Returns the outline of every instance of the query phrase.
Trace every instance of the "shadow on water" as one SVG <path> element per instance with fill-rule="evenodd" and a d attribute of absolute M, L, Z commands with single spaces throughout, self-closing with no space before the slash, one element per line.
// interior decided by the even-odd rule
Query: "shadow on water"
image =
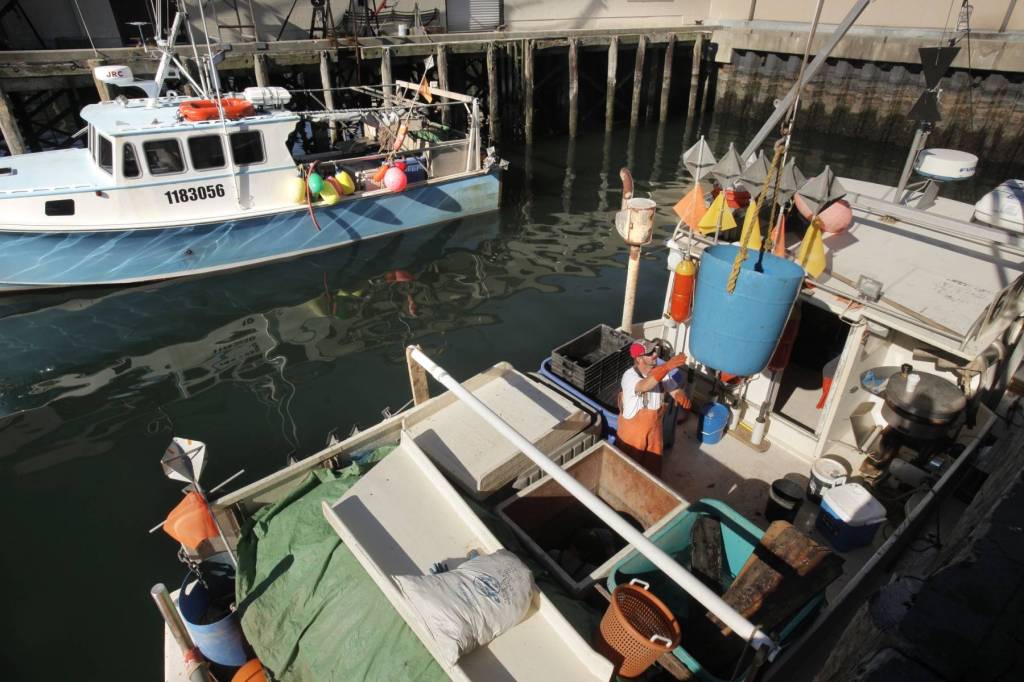
<path fill-rule="evenodd" d="M 157 462 L 172 433 L 207 441 L 210 454 L 205 482 L 211 486 L 244 467 L 246 483 L 279 467 L 288 455 L 305 456 L 322 447 L 329 433 L 378 421 L 382 407 L 403 405 L 409 398 L 403 348 L 419 343 L 457 377 L 465 378 L 503 359 L 530 371 L 555 347 L 601 322 L 616 324 L 620 316 L 626 250 L 612 227 L 620 199 L 619 167 L 632 166 L 638 195 L 681 196 L 688 187 L 678 156 L 690 143 L 679 124 L 626 131 L 584 133 L 572 144 L 558 137 L 542 140 L 530 150 L 509 149 L 502 209 L 492 213 L 283 263 L 202 278 L 113 290 L 87 290 L 0 298 L 0 496 L 9 550 L 0 561 L 0 578 L 26 596 L 8 602 L 7 621 L 20 623 L 8 646 L 19 658 L 5 661 L 12 679 L 34 679 L 45 664 L 47 677 L 66 678 L 109 666 L 109 647 L 97 647 L 80 634 L 83 620 L 95 623 L 114 647 L 118 667 L 153 680 L 162 660 L 159 618 L 146 593 L 155 580 L 178 584 L 182 573 L 169 538 L 145 534 L 176 502 L 181 492 L 162 478 Z M 817 172 L 825 157 L 808 151 L 813 144 L 825 143 L 836 172 L 887 179 L 875 166 L 899 172 L 901 153 L 826 139 L 801 142 L 796 154 L 806 173 Z M 635 318 L 648 319 L 659 314 L 666 278 L 661 244 L 673 225 L 660 222 L 641 269 Z M 707 134 L 717 154 L 732 140 L 745 141 L 756 125 L 724 127 L 711 123 Z"/>

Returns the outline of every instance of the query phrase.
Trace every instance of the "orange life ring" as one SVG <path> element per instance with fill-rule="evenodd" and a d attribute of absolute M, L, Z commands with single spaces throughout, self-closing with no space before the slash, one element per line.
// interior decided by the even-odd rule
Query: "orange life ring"
<path fill-rule="evenodd" d="M 191 121 L 204 121 L 218 119 L 220 115 L 216 101 L 212 100 L 192 100 L 180 103 L 179 110 L 184 119 Z M 225 117 L 229 119 L 235 119 L 254 114 L 255 110 L 253 104 L 247 100 L 236 98 L 224 98 L 220 100 L 223 108 Z"/>

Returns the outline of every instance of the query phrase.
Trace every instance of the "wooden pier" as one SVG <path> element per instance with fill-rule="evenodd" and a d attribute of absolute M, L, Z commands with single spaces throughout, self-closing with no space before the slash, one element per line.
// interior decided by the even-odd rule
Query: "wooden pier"
<path fill-rule="evenodd" d="M 713 27 L 695 25 L 669 29 L 539 31 L 445 34 L 399 37 L 237 43 L 222 45 L 223 56 L 218 69 L 226 88 L 238 91 L 249 85 L 279 85 L 329 89 L 348 85 L 390 83 L 397 79 L 419 80 L 425 59 L 434 56 L 436 70 L 427 75 L 442 88 L 454 87 L 479 97 L 487 114 L 489 139 L 493 145 L 507 139 L 534 140 L 538 110 L 551 129 L 575 137 L 590 110 L 581 111 L 581 104 L 604 84 L 604 128 L 611 129 L 620 113 L 614 104 L 619 90 L 631 93 L 628 118 L 630 127 L 641 123 L 641 110 L 646 108 L 646 118 L 667 122 L 673 114 L 684 124 L 701 110 L 702 79 L 708 75 L 703 48 Z M 154 75 L 160 54 L 152 48 L 0 51 L 0 129 L 11 153 L 42 149 L 53 142 L 53 119 L 61 121 L 58 138 L 75 131 L 78 109 L 67 105 L 61 110 L 32 103 L 41 93 L 72 92 L 73 107 L 98 99 L 109 100 L 113 89 L 92 79 L 92 68 L 103 65 L 127 65 L 138 79 Z M 191 46 L 178 46 L 177 55 L 190 69 L 197 70 Z M 606 84 L 589 75 L 598 59 L 607 62 Z M 673 70 L 688 67 L 691 79 L 673 79 Z M 559 98 L 548 97 L 558 79 Z M 537 64 L 543 62 L 540 82 L 536 82 Z M 326 106 L 335 107 L 335 98 L 328 93 Z"/>

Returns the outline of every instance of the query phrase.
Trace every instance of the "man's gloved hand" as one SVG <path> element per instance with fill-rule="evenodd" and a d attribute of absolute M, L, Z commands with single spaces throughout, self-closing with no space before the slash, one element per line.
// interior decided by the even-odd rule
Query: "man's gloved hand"
<path fill-rule="evenodd" d="M 683 393 L 680 392 L 679 394 L 673 396 L 677 405 L 686 410 L 691 410 L 692 406 L 692 402 L 690 398 Z"/>
<path fill-rule="evenodd" d="M 664 363 L 656 367 L 650 372 L 650 376 L 654 377 L 657 381 L 661 381 L 671 372 L 675 369 L 684 365 L 687 359 L 685 353 L 679 353 Z"/>

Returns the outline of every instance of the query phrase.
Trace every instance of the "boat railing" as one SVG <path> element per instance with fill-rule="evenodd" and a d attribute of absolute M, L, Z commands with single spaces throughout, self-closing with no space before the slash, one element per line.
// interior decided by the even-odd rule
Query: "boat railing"
<path fill-rule="evenodd" d="M 670 579 L 718 618 L 737 635 L 746 641 L 756 650 L 765 649 L 771 659 L 777 654 L 779 647 L 769 636 L 732 607 L 623 518 L 602 500 L 540 451 L 534 445 L 453 378 L 448 372 L 434 362 L 417 346 L 411 346 L 406 349 L 414 397 L 425 392 L 426 380 L 421 371 L 427 372 L 521 451 L 566 491 L 598 517 Z M 423 370 L 415 369 L 414 362 Z"/>

